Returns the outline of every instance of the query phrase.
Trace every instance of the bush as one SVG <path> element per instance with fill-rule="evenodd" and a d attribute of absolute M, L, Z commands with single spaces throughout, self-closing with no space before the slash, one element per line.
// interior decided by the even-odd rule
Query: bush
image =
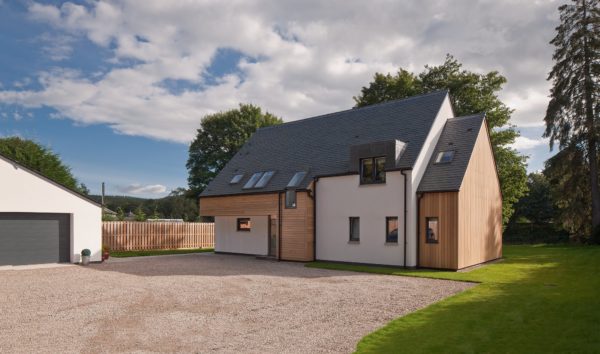
<path fill-rule="evenodd" d="M 81 252 L 81 256 L 89 256 L 91 255 L 91 251 L 88 249 L 83 249 Z"/>
<path fill-rule="evenodd" d="M 558 229 L 556 225 L 548 223 L 544 224 L 528 223 L 510 223 L 507 227 L 503 234 L 503 242 L 511 244 L 524 244 L 547 243 L 565 243 L 569 242 L 569 234 L 564 230 Z"/>

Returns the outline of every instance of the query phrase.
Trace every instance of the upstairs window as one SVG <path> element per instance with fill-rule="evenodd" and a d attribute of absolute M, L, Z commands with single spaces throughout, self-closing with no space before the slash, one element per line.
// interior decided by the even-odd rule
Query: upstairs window
<path fill-rule="evenodd" d="M 287 209 L 291 209 L 296 208 L 297 203 L 296 198 L 297 200 L 297 195 L 296 190 L 292 189 L 288 190 L 286 190 L 285 195 L 285 208 Z"/>
<path fill-rule="evenodd" d="M 264 188 L 268 183 L 273 176 L 275 172 L 273 171 L 266 171 L 258 181 L 254 187 L 255 188 Z"/>
<path fill-rule="evenodd" d="M 233 177 L 230 182 L 230 184 L 236 184 L 240 182 L 244 176 L 244 174 L 238 174 L 234 176 Z"/>
<path fill-rule="evenodd" d="M 298 187 L 307 174 L 307 172 L 305 171 L 299 171 L 301 172 L 296 172 L 287 185 L 288 188 L 294 188 Z"/>
<path fill-rule="evenodd" d="M 436 164 L 443 163 L 450 163 L 453 159 L 454 154 L 454 150 L 447 150 L 449 151 L 445 151 L 439 152 L 436 158 L 435 162 Z"/>
<path fill-rule="evenodd" d="M 385 183 L 385 167 L 386 157 L 375 157 L 373 158 L 365 158 L 360 160 L 360 184 L 366 184 Z"/>
<path fill-rule="evenodd" d="M 263 172 L 256 172 L 258 173 L 254 173 L 251 177 L 246 183 L 243 187 L 243 189 L 247 189 L 254 188 L 255 185 L 258 181 L 263 175 Z"/>

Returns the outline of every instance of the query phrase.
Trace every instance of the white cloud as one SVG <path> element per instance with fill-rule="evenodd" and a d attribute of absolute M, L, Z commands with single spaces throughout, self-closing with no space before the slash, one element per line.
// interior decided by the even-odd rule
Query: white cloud
<path fill-rule="evenodd" d="M 42 43 L 42 53 L 47 57 L 54 61 L 61 61 L 69 58 L 73 51 L 73 43 L 76 41 L 75 37 L 68 35 L 52 35 L 48 33 L 45 33 L 37 38 L 37 42 Z"/>
<path fill-rule="evenodd" d="M 548 139 L 546 138 L 534 139 L 528 138 L 524 136 L 521 136 L 516 138 L 515 142 L 511 145 L 511 147 L 520 151 L 529 150 L 536 148 L 536 147 L 545 145 L 548 146 Z"/>
<path fill-rule="evenodd" d="M 163 185 L 159 184 L 152 185 L 130 184 L 132 185 L 116 187 L 121 193 L 137 195 L 159 194 L 163 194 L 167 191 L 167 187 Z"/>
<path fill-rule="evenodd" d="M 109 124 L 116 132 L 186 143 L 190 141 L 203 115 L 234 107 L 240 102 L 255 103 L 289 121 L 348 108 L 354 104 L 352 99 L 376 72 L 390 72 L 402 67 L 419 72 L 425 64 L 439 64 L 447 53 L 453 53 L 468 68 L 482 71 L 497 70 L 507 76 L 509 81 L 503 97 L 516 110 L 514 121 L 523 126 L 541 124 L 549 85 L 544 81 L 551 64 L 552 49 L 548 44 L 555 31 L 558 2 L 491 1 L 459 2 L 441 0 L 424 2 L 372 1 L 303 2 L 257 1 L 153 1 L 96 1 L 85 6 L 68 3 L 58 6 L 30 3 L 29 12 L 31 19 L 54 26 L 57 36 L 84 36 L 113 55 L 109 62 L 116 65 L 102 75 L 76 72 L 67 68 L 41 73 L 38 79 L 41 85 L 39 90 L 0 90 L 0 102 L 32 107 L 48 106 L 57 109 L 59 116 L 85 124 Z M 231 49 L 258 60 L 243 60 L 238 63 L 239 74 L 232 74 L 219 78 L 216 85 L 205 87 L 204 76 L 218 49 Z M 162 84 L 166 80 L 181 80 L 203 88 L 174 93 Z"/>

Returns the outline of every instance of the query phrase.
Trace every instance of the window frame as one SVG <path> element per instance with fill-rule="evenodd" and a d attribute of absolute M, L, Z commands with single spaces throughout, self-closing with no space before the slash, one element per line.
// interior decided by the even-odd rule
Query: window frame
<path fill-rule="evenodd" d="M 386 219 L 386 227 L 385 242 L 391 244 L 398 244 L 399 218 L 396 216 L 387 216 Z M 395 220 L 396 222 L 396 240 L 394 241 L 389 239 L 390 232 L 389 225 L 390 220 Z"/>
<path fill-rule="evenodd" d="M 439 223 L 439 217 L 435 216 L 436 217 L 426 217 L 425 220 L 425 242 L 429 244 L 438 244 L 440 239 L 439 230 L 440 221 Z M 429 224 L 430 220 L 435 220 L 437 224 L 436 230 L 437 234 L 437 238 L 433 239 L 429 237 L 429 229 L 430 231 Z"/>
<path fill-rule="evenodd" d="M 360 217 L 351 216 L 350 218 L 349 216 L 349 237 L 348 242 L 353 243 L 359 243 L 360 241 Z M 356 221 L 357 225 L 356 224 L 357 229 L 356 232 L 358 237 L 354 238 L 353 237 L 353 221 Z"/>
<path fill-rule="evenodd" d="M 360 183 L 361 185 L 378 184 L 386 184 L 386 173 L 385 164 L 387 160 L 386 156 L 374 156 L 376 157 L 360 158 L 359 161 L 359 169 Z M 363 172 L 364 170 L 363 161 L 371 160 L 372 169 L 370 177 L 371 181 L 366 180 Z M 377 176 L 378 176 L 377 169 L 377 160 L 380 160 L 383 159 L 383 168 L 380 175 L 384 178 L 378 179 Z"/>
<path fill-rule="evenodd" d="M 245 217 L 243 218 L 237 218 L 236 223 L 236 230 L 239 232 L 251 232 L 252 227 L 251 218 L 247 218 Z M 248 224 L 248 228 L 241 228 L 241 224 L 245 222 L 249 223 Z"/>
<path fill-rule="evenodd" d="M 294 189 L 287 189 L 285 192 L 285 209 L 296 209 L 297 207 L 297 191 Z M 294 196 L 293 199 L 293 204 L 288 203 L 288 192 L 289 193 Z"/>

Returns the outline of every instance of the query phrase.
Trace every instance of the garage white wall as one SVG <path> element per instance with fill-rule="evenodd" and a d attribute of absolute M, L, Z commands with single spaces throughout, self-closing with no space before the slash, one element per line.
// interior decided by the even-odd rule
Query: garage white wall
<path fill-rule="evenodd" d="M 317 209 L 317 216 L 316 259 L 324 260 L 392 265 L 403 265 L 403 192 L 404 186 L 403 177 L 399 171 L 386 172 L 386 184 L 360 185 L 359 175 L 320 178 L 318 181 L 316 197 Z M 398 244 L 385 244 L 386 220 L 387 216 L 397 216 L 399 221 Z M 360 243 L 349 243 L 349 217 L 360 217 Z"/>
<path fill-rule="evenodd" d="M 268 255 L 268 231 L 269 225 L 268 216 L 238 216 L 251 219 L 251 231 L 237 231 L 237 216 L 215 216 L 215 251 L 258 255 Z"/>
<path fill-rule="evenodd" d="M 101 225 L 102 212 L 101 207 L 70 191 L 44 178 L 39 176 L 0 156 L 0 212 L 54 213 L 64 213 L 71 214 L 71 262 L 79 262 L 81 250 L 87 248 L 92 251 L 91 261 L 101 261 L 102 234 Z"/>

